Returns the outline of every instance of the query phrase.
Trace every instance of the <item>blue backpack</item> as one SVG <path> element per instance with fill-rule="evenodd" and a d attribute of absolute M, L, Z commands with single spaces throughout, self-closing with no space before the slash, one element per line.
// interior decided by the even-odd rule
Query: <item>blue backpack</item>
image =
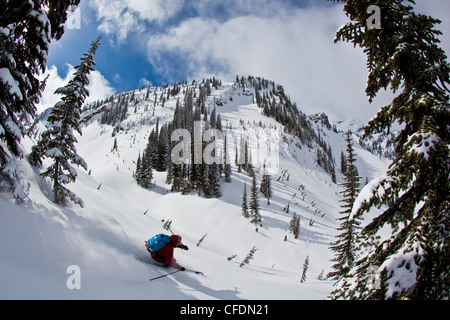
<path fill-rule="evenodd" d="M 153 254 L 158 252 L 161 249 L 171 242 L 171 237 L 167 235 L 163 234 L 158 234 L 146 241 L 146 246 L 148 251 Z"/>

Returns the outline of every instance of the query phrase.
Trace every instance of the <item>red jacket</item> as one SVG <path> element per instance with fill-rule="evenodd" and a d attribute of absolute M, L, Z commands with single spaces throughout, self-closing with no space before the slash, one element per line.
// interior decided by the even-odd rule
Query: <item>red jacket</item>
<path fill-rule="evenodd" d="M 187 250 L 189 248 L 181 242 L 181 237 L 176 235 L 172 235 L 171 238 L 171 242 L 161 249 L 155 254 L 152 254 L 152 258 L 157 262 L 161 262 L 168 266 L 176 269 L 180 269 L 182 268 L 176 261 L 173 256 L 173 252 L 175 247 Z"/>

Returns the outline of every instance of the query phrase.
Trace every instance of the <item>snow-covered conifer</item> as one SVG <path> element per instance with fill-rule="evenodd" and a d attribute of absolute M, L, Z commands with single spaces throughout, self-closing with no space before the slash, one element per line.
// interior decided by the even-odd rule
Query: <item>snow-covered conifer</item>
<path fill-rule="evenodd" d="M 266 166 L 264 163 L 263 168 L 263 177 L 261 183 L 260 190 L 263 195 L 268 199 L 272 197 L 271 182 L 271 177 L 267 171 Z"/>
<path fill-rule="evenodd" d="M 347 146 L 346 167 L 343 185 L 345 189 L 341 193 L 343 196 L 341 208 L 344 210 L 340 211 L 341 217 L 337 219 L 341 222 L 338 229 L 341 233 L 336 236 L 336 241 L 331 244 L 331 250 L 336 253 L 332 261 L 336 262 L 332 267 L 333 271 L 326 276 L 335 280 L 340 279 L 346 275 L 348 271 L 352 268 L 356 259 L 355 253 L 356 251 L 356 246 L 355 242 L 360 223 L 359 218 L 353 219 L 349 219 L 355 200 L 359 192 L 360 178 L 357 174 L 357 170 L 355 164 L 356 160 L 352 143 L 352 134 L 349 130 L 346 135 Z"/>
<path fill-rule="evenodd" d="M 224 163 L 224 169 L 225 181 L 228 183 L 232 182 L 231 181 L 231 160 L 228 151 L 228 146 L 227 137 L 225 134 L 224 145 L 224 156 L 225 154 Z"/>
<path fill-rule="evenodd" d="M 153 169 L 151 161 L 151 154 L 148 153 L 148 150 L 145 150 L 143 154 L 141 162 L 140 161 L 140 166 L 137 177 L 137 181 L 140 186 L 146 189 L 148 189 L 152 187 L 153 172 Z"/>
<path fill-rule="evenodd" d="M 290 230 L 293 234 L 295 239 L 298 239 L 300 232 L 300 216 L 295 213 L 294 213 L 292 218 L 290 222 Z"/>
<path fill-rule="evenodd" d="M 450 105 L 449 100 L 450 68 L 444 51 L 438 46 L 441 33 L 435 27 L 439 20 L 413 11 L 413 1 L 377 1 L 383 19 L 381 29 L 372 28 L 366 24 L 367 2 L 345 1 L 344 10 L 351 20 L 337 32 L 336 41 L 345 40 L 363 48 L 367 56 L 368 78 L 366 93 L 371 102 L 381 89 L 390 88 L 394 91 L 401 90 L 391 103 L 381 108 L 377 115 L 366 125 L 364 137 L 377 133 L 388 132 L 395 123 L 403 126 L 395 142 L 395 159 L 385 174 L 365 186 L 356 200 L 350 218 L 354 219 L 374 207 L 388 207 L 362 230 L 359 238 L 361 254 L 354 267 L 339 284 L 332 298 L 375 299 L 448 299 L 450 288 L 450 245 L 448 238 L 450 231 L 450 187 L 449 183 L 450 165 L 449 149 L 450 139 L 448 127 L 450 120 Z M 370 286 L 374 267 L 379 268 L 380 280 L 378 286 Z M 390 236 L 377 240 L 386 225 L 392 230 Z"/>
<path fill-rule="evenodd" d="M 209 184 L 211 189 L 212 195 L 213 193 L 215 197 L 220 197 L 222 196 L 220 182 L 220 171 L 217 163 L 215 162 L 210 165 L 209 166 Z"/>
<path fill-rule="evenodd" d="M 251 191 L 250 202 L 249 209 L 250 207 L 250 214 L 252 217 L 251 222 L 255 224 L 257 224 L 261 222 L 261 216 L 259 212 L 260 208 L 259 205 L 259 197 L 258 188 L 256 182 L 256 177 L 257 176 L 253 175 Z"/>
<path fill-rule="evenodd" d="M 242 200 L 242 214 L 245 218 L 249 218 L 248 206 L 247 201 L 247 190 L 246 183 L 244 183 L 244 188 Z"/>
<path fill-rule="evenodd" d="M 247 255 L 245 259 L 240 263 L 240 267 L 242 267 L 246 264 L 247 264 L 252 260 L 255 253 L 258 249 L 255 247 L 253 247 Z"/>
<path fill-rule="evenodd" d="M 53 108 L 48 119 L 49 129 L 42 133 L 41 138 L 33 148 L 31 157 L 36 165 L 42 165 L 42 158 L 53 158 L 53 164 L 40 174 L 45 177 L 49 177 L 53 181 L 54 202 L 61 205 L 67 205 L 67 198 L 83 207 L 83 201 L 72 192 L 63 186 L 76 180 L 77 175 L 77 171 L 71 164 L 80 166 L 87 170 L 87 164 L 82 157 L 78 155 L 75 145 L 77 141 L 74 130 L 82 134 L 80 123 L 81 108 L 86 98 L 89 94 L 87 87 L 89 83 L 88 75 L 94 70 L 93 65 L 95 65 L 93 58 L 99 45 L 101 36 L 91 43 L 91 49 L 81 57 L 81 63 L 75 67 L 75 72 L 73 77 L 66 86 L 58 88 L 54 93 L 62 95 L 61 101 L 56 104 Z"/>
<path fill-rule="evenodd" d="M 306 281 L 306 274 L 309 267 L 309 254 L 308 254 L 305 260 L 303 267 L 302 274 L 300 282 L 302 283 Z"/>
<path fill-rule="evenodd" d="M 15 158 L 23 158 L 23 152 L 20 146 L 20 141 L 27 131 L 26 127 L 31 124 L 37 113 L 35 104 L 38 102 L 46 82 L 38 80 L 38 75 L 45 72 L 49 46 L 52 39 L 59 39 L 64 32 L 64 24 L 67 18 L 67 11 L 70 5 L 78 5 L 79 0 L 31 0 L 27 1 L 13 0 L 11 1 L 3 1 L 0 5 L 0 41 L 1 45 L 0 52 L 0 187 L 10 189 L 16 199 L 24 199 L 26 195 L 20 185 L 15 163 Z"/>

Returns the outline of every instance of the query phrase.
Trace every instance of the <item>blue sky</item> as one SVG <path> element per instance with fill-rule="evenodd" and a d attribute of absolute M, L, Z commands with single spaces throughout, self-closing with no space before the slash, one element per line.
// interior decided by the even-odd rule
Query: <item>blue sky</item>
<path fill-rule="evenodd" d="M 358 119 L 365 122 L 373 117 L 378 109 L 392 100 L 392 93 L 380 93 L 378 98 L 370 106 L 364 92 L 367 73 L 364 54 L 358 49 L 347 43 L 332 43 L 336 30 L 348 21 L 342 10 L 342 4 L 331 3 L 324 0 L 109 0 L 81 0 L 79 9 L 72 15 L 62 39 L 51 46 L 47 63 L 50 78 L 39 109 L 54 105 L 59 99 L 52 94 L 56 88 L 64 85 L 70 77 L 71 67 L 79 63 L 79 59 L 99 34 L 103 34 L 102 44 L 95 55 L 96 71 L 92 76 L 90 100 L 103 99 L 114 93 L 146 86 L 150 82 L 157 85 L 214 76 L 229 82 L 237 75 L 251 75 L 264 77 L 283 85 L 290 96 L 306 114 L 325 112 L 334 120 Z M 444 21 L 439 27 L 444 33 L 442 46 L 450 54 L 450 0 L 417 0 L 417 11 L 436 17 Z"/>

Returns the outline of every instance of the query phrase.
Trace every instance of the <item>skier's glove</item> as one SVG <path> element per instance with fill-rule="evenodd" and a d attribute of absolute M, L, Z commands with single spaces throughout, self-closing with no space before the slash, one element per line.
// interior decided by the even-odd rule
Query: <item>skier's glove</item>
<path fill-rule="evenodd" d="M 182 268 L 181 266 L 180 271 L 185 271 L 186 270 L 183 266 Z"/>
<path fill-rule="evenodd" d="M 186 245 L 183 249 L 187 251 L 188 249 L 189 251 L 189 249 Z"/>

